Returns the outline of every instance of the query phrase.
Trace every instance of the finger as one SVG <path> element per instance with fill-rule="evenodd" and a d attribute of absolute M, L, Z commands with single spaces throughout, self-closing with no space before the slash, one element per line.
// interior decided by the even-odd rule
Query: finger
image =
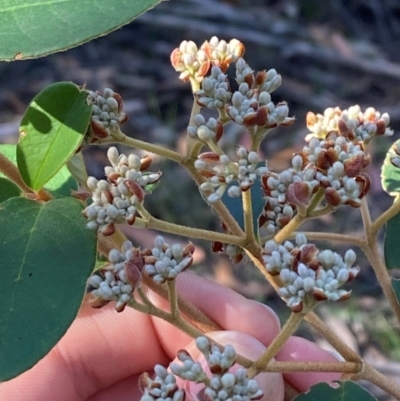
<path fill-rule="evenodd" d="M 219 285 L 206 279 L 194 275 L 189 273 L 178 275 L 177 287 L 179 296 L 184 300 L 194 305 L 220 326 L 221 329 L 239 331 L 250 335 L 265 345 L 269 345 L 279 332 L 280 326 L 279 321 L 275 313 L 268 307 L 262 304 L 248 299 L 228 288 Z M 175 357 L 177 351 L 192 340 L 189 336 L 177 330 L 166 322 L 159 319 L 153 319 L 155 329 L 158 334 L 160 342 L 166 352 L 171 358 Z M 149 293 L 152 301 L 161 307 L 167 308 L 168 304 L 167 301 L 153 293 Z"/>
<path fill-rule="evenodd" d="M 224 345 L 231 344 L 239 354 L 253 360 L 256 359 L 264 352 L 266 348 L 263 344 L 253 337 L 244 333 L 232 331 L 219 331 L 207 334 L 218 343 Z M 284 383 L 281 373 L 266 373 L 264 372 L 256 376 L 255 378 L 264 394 L 262 401 L 282 401 L 284 396 Z M 187 401 L 197 401 L 197 394 L 205 385 L 179 380 L 179 384 L 186 390 Z M 193 359 L 198 361 L 203 367 L 206 374 L 211 375 L 204 357 L 197 348 L 194 341 L 191 341 L 185 349 L 189 352 Z M 229 371 L 234 372 L 240 366 L 236 365 Z M 177 359 L 174 363 L 181 364 Z"/>
<path fill-rule="evenodd" d="M 35 366 L 15 379 L 0 385 L 0 400 L 13 400 L 40 401 L 50 399 L 61 401 L 85 400 L 99 391 L 123 379 L 152 368 L 157 363 L 167 363 L 168 359 L 159 344 L 149 317 L 132 309 L 128 308 L 122 313 L 117 313 L 112 304 L 99 310 L 94 310 L 85 303 L 79 315 L 57 346 Z"/>
<path fill-rule="evenodd" d="M 291 337 L 285 344 L 281 351 L 276 355 L 276 360 L 281 361 L 291 361 L 338 362 L 338 360 L 329 352 L 320 348 L 318 345 L 300 337 Z M 329 382 L 340 379 L 341 374 L 333 372 L 329 373 L 323 372 L 297 372 L 293 373 L 288 373 L 284 374 L 285 380 L 292 384 L 297 389 L 302 392 L 306 390 L 313 385 L 320 382 Z"/>

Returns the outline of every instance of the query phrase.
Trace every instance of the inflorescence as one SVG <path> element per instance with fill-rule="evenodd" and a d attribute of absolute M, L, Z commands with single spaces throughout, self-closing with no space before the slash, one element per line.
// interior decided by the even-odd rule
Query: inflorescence
<path fill-rule="evenodd" d="M 348 299 L 352 292 L 339 288 L 345 284 L 353 280 L 359 272 L 359 267 L 353 267 L 356 257 L 354 250 L 348 250 L 343 258 L 337 253 L 330 250 L 320 250 L 313 244 L 308 244 L 304 233 L 297 233 L 295 246 L 290 240 L 279 246 L 274 240 L 267 241 L 264 247 L 263 258 L 267 271 L 274 276 L 279 276 L 282 285 L 278 292 L 286 301 L 288 306 L 295 312 L 301 312 L 304 307 L 311 307 L 317 301 L 328 300 L 335 301 Z"/>
<path fill-rule="evenodd" d="M 196 338 L 196 345 L 200 352 L 203 354 L 208 366 L 206 371 L 199 362 L 194 361 L 187 351 L 183 350 L 178 352 L 177 357 L 182 364 L 172 363 L 169 368 L 170 372 L 165 368 L 160 365 L 156 365 L 154 369 L 156 377 L 152 378 L 147 373 L 143 374 L 140 379 L 141 388 L 144 393 L 140 401 L 180 401 L 185 399 L 185 390 L 179 388 L 176 383 L 176 376 L 186 381 L 196 383 L 201 383 L 204 385 L 198 393 L 196 398 L 206 401 L 217 401 L 222 400 L 245 401 L 259 400 L 263 395 L 256 380 L 248 378 L 246 369 L 239 367 L 235 372 L 231 368 L 234 366 L 236 358 L 236 350 L 230 345 L 226 345 L 222 350 L 215 345 L 211 345 L 205 336 Z"/>
<path fill-rule="evenodd" d="M 179 244 L 168 245 L 162 236 L 156 236 L 153 249 L 146 249 L 142 250 L 134 247 L 130 241 L 125 241 L 122 246 L 121 251 L 113 248 L 109 253 L 108 257 L 110 264 L 98 270 L 88 279 L 88 289 L 94 297 L 91 303 L 93 307 L 99 308 L 112 301 L 116 302 L 116 311 L 121 312 L 134 295 L 134 290 L 141 286 L 142 280 L 142 274 L 146 274 L 151 277 L 155 283 L 162 284 L 167 281 L 174 280 L 178 274 L 188 268 L 193 262 L 193 255 L 195 248 L 191 243 L 184 247 Z"/>
<path fill-rule="evenodd" d="M 92 203 L 85 209 L 84 214 L 88 220 L 87 227 L 93 229 L 99 229 L 102 234 L 107 235 L 112 235 L 115 231 L 114 223 L 127 223 L 131 225 L 134 223 L 137 212 L 137 205 L 143 202 L 145 194 L 150 191 L 160 178 L 162 172 L 145 172 L 151 163 L 151 159 L 148 157 L 141 159 L 136 154 L 131 154 L 127 156 L 123 154 L 119 155 L 117 148 L 110 147 L 107 154 L 111 165 L 105 168 L 106 180 L 98 180 L 93 177 L 89 177 L 87 181 L 87 186 L 93 191 L 92 198 Z"/>

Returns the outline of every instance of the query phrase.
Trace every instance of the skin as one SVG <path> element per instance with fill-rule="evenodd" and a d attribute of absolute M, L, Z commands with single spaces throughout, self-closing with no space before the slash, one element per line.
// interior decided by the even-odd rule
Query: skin
<path fill-rule="evenodd" d="M 174 358 L 178 349 L 187 348 L 194 358 L 195 350 L 192 339 L 167 323 L 140 313 L 130 308 L 126 308 L 123 313 L 116 313 L 112 304 L 100 309 L 94 309 L 89 306 L 86 297 L 78 316 L 65 335 L 49 354 L 28 371 L 14 379 L 0 384 L 0 400 L 41 401 L 45 400 L 68 401 L 119 401 L 140 400 L 141 392 L 138 387 L 138 378 L 144 372 L 151 372 L 155 364 L 168 365 Z M 230 343 L 243 355 L 254 358 L 263 351 L 279 332 L 279 320 L 271 309 L 257 302 L 249 300 L 229 289 L 197 276 L 184 272 L 178 279 L 178 293 L 199 308 L 226 331 L 211 334 L 221 343 Z M 330 353 L 321 349 L 313 343 L 297 337 L 291 337 L 275 359 L 291 361 L 338 361 Z M 284 401 L 284 382 L 280 373 L 261 374 L 257 379 L 265 394 L 262 401 Z M 304 391 L 316 382 L 340 379 L 338 374 L 316 373 L 292 373 L 284 375 L 284 379 L 298 390 Z M 150 300 L 165 308 L 165 301 L 149 292 Z M 189 387 L 187 401 L 195 400 L 195 388 Z"/>

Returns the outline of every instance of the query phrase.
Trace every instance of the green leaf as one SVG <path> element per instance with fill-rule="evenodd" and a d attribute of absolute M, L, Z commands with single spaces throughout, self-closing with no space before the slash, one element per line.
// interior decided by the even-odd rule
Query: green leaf
<path fill-rule="evenodd" d="M 391 147 L 388 152 L 384 161 L 382 168 L 381 176 L 383 189 L 390 195 L 395 196 L 400 192 L 400 140 L 397 140 Z"/>
<path fill-rule="evenodd" d="M 391 278 L 392 286 L 396 296 L 398 304 L 400 305 L 400 279 L 397 279 Z"/>
<path fill-rule="evenodd" d="M 258 223 L 259 218 L 265 205 L 265 200 L 263 196 L 264 194 L 261 188 L 260 180 L 257 180 L 250 189 L 252 198 L 252 210 L 254 227 L 254 231 L 257 237 L 258 237 L 259 228 Z M 244 221 L 242 199 L 241 197 L 235 198 L 230 197 L 226 190 L 222 198 L 222 201 L 225 205 L 231 214 L 238 223 L 240 227 L 244 230 Z"/>
<path fill-rule="evenodd" d="M 96 239 L 95 232 L 86 228 L 84 219 L 81 213 L 84 205 L 72 198 L 58 198 L 43 204 L 21 197 L 9 199 L 0 206 L 0 265 L 1 270 L 0 291 L 1 296 L 0 309 L 0 381 L 9 380 L 30 368 L 48 353 L 65 333 L 77 314 L 85 291 L 86 281 L 96 263 Z"/>
<path fill-rule="evenodd" d="M 20 126 L 20 140 L 17 146 L 17 162 L 21 175 L 28 187 L 37 190 L 41 189 L 62 167 L 74 154 L 82 142 L 89 123 L 92 108 L 86 103 L 87 92 L 79 89 L 76 85 L 66 82 L 60 82 L 49 86 L 42 91 L 33 99 L 25 113 Z"/>
<path fill-rule="evenodd" d="M 67 167 L 63 166 L 59 172 L 52 178 L 47 183 L 44 188 L 50 192 L 54 197 L 66 196 L 70 196 L 72 191 L 78 189 L 78 184 L 74 178 L 71 175 Z M 0 153 L 4 154 L 10 161 L 17 165 L 16 152 L 17 146 L 10 144 L 4 144 L 0 146 Z M 0 171 L 0 177 L 4 176 Z"/>
<path fill-rule="evenodd" d="M 384 243 L 384 252 L 385 262 L 388 269 L 395 269 L 400 268 L 400 248 L 399 243 L 400 221 L 400 213 L 398 213 L 388 221 L 386 225 Z"/>
<path fill-rule="evenodd" d="M 306 392 L 296 397 L 293 401 L 361 401 L 378 401 L 371 394 L 357 383 L 350 381 L 339 381 L 334 383 L 335 388 L 326 383 L 320 383 L 312 387 Z"/>
<path fill-rule="evenodd" d="M 21 195 L 21 191 L 19 187 L 14 183 L 6 178 L 2 177 L 0 177 L 0 203 L 1 203 L 13 197 L 17 197 Z"/>
<path fill-rule="evenodd" d="M 160 2 L 162 0 L 70 0 L 56 1 L 34 0 L 1 0 L 0 10 L 0 59 L 9 61 L 30 58 L 35 58 L 76 46 L 100 36 L 107 34 L 131 21 Z"/>

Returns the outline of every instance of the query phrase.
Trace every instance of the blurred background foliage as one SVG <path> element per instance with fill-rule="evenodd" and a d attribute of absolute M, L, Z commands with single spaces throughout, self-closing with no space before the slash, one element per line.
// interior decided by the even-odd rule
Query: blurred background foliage
<path fill-rule="evenodd" d="M 373 179 L 369 199 L 373 218 L 390 206 L 392 199 L 381 191 L 380 166 L 390 143 L 399 138 L 400 112 L 399 104 L 400 82 L 400 2 L 396 0 L 255 0 L 170 0 L 163 3 L 122 29 L 77 48 L 40 59 L 0 64 L 0 143 L 13 143 L 17 141 L 18 126 L 28 102 L 45 86 L 56 81 L 72 81 L 96 91 L 109 87 L 122 95 L 130 120 L 122 127 L 128 135 L 184 151 L 185 134 L 192 103 L 189 86 L 181 82 L 169 62 L 169 54 L 183 39 L 192 40 L 199 44 L 214 35 L 226 40 L 237 38 L 246 45 L 245 58 L 254 70 L 276 68 L 283 77 L 283 85 L 273 95 L 274 102 L 288 101 L 291 115 L 296 116 L 296 123 L 291 127 L 277 129 L 269 134 L 261 149 L 271 168 L 279 171 L 287 167 L 293 153 L 302 148 L 306 131 L 305 116 L 308 111 L 321 112 L 327 107 L 336 106 L 344 108 L 357 103 L 363 108 L 371 106 L 390 114 L 395 138 L 379 138 L 370 148 L 373 160 L 368 172 Z M 359 260 L 362 270 L 355 283 L 352 298 L 346 303 L 322 306 L 319 311 L 320 315 L 371 363 L 388 375 L 399 378 L 400 345 L 399 328 L 391 314 L 365 258 L 359 253 Z M 155 158 L 153 168 L 163 170 L 162 181 L 153 194 L 146 199 L 148 208 L 156 217 L 181 224 L 220 230 L 220 223 L 202 199 L 197 189 L 183 169 L 173 163 Z M 245 295 L 273 306 L 285 318 L 286 308 L 257 271 L 245 263 L 233 264 L 225 257 L 215 257 L 209 244 L 199 242 L 194 271 L 231 287 Z M 305 225 L 306 230 L 319 230 L 361 235 L 362 227 L 358 210 L 343 208 L 336 213 Z M 84 150 L 90 174 L 101 177 L 106 160 L 104 148 L 94 146 Z M 237 143 L 246 144 L 246 136 L 241 127 L 230 125 L 223 136 L 224 146 L 234 149 Z M 135 243 L 150 247 L 155 233 L 126 228 L 125 232 Z M 321 339 L 304 327 L 299 333 L 323 344 Z M 374 389 L 374 394 L 382 400 L 388 399 Z M 343 253 L 347 247 L 339 246 L 334 249 Z"/>

